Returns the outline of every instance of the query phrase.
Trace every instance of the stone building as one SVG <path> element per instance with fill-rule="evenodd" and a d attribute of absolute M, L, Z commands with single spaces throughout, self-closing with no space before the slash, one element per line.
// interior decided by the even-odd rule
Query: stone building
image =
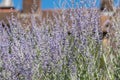
<path fill-rule="evenodd" d="M 6 22 L 5 18 L 6 20 L 6 17 L 10 17 L 12 13 L 13 14 L 15 14 L 13 15 L 20 17 L 18 16 L 23 15 L 30 14 L 33 9 L 34 11 L 34 12 L 38 14 L 39 13 L 41 12 L 40 5 L 40 1 L 42 0 L 23 0 L 23 10 L 21 11 L 16 10 L 13 5 L 12 0 L 3 0 L 3 1 L 0 5 L 0 21 L 3 20 L 5 20 Z M 37 4 L 37 5 L 36 6 L 36 4 Z"/>
<path fill-rule="evenodd" d="M 11 13 L 15 13 L 19 11 L 15 10 L 13 5 L 12 0 L 3 0 L 3 1 L 0 5 L 0 20 L 5 20 L 6 18 L 7 17 L 11 15 Z"/>

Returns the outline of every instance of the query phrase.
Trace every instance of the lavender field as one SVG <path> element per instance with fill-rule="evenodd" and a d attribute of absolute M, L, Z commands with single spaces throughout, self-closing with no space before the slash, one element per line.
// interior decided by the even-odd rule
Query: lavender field
<path fill-rule="evenodd" d="M 120 15 L 116 13 L 117 18 L 116 16 L 111 17 L 112 24 L 111 28 L 108 27 L 108 36 L 111 33 L 109 29 L 115 29 L 114 30 L 114 36 L 108 38 L 117 45 L 114 47 L 110 45 L 106 47 L 103 46 L 102 40 L 103 36 L 100 24 L 100 15 L 101 15 L 99 11 L 93 8 L 89 9 L 89 10 L 81 8 L 77 8 L 77 9 L 72 8 L 70 9 L 62 9 L 60 13 L 53 14 L 52 18 L 48 16 L 47 18 L 43 19 L 42 20 L 41 15 L 37 17 L 37 19 L 32 15 L 30 20 L 30 24 L 27 24 L 24 28 L 22 22 L 16 17 L 12 15 L 11 16 L 10 18 L 7 18 L 9 25 L 7 25 L 4 21 L 0 21 L 0 80 L 120 80 L 120 30 L 120 22 L 119 24 L 120 19 Z M 38 20 L 42 23 L 37 23 L 39 22 L 36 20 Z"/>

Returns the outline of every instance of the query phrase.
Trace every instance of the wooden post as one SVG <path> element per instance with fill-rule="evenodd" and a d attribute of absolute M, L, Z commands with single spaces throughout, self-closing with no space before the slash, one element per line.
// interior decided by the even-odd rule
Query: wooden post
<path fill-rule="evenodd" d="M 23 0 L 23 13 L 31 13 L 32 9 L 34 9 L 35 13 L 39 8 L 40 10 L 40 1 L 42 0 Z"/>
<path fill-rule="evenodd" d="M 112 28 L 112 23 L 111 16 L 112 18 L 114 14 L 113 1 L 114 0 L 101 0 L 101 5 L 100 9 L 101 13 L 100 22 L 101 28 L 103 35 L 102 33 L 103 37 L 103 40 L 102 38 L 103 44 L 102 42 L 104 50 L 105 48 L 110 47 L 111 42 L 112 44 L 111 39 L 112 36 L 110 35 L 113 34 L 112 31 L 113 33 Z M 106 51 L 108 51 L 108 54 L 109 52 L 108 48 Z"/>
<path fill-rule="evenodd" d="M 109 11 L 113 11 L 113 0 L 101 0 L 101 4 L 100 9 L 101 11 L 105 10 Z"/>

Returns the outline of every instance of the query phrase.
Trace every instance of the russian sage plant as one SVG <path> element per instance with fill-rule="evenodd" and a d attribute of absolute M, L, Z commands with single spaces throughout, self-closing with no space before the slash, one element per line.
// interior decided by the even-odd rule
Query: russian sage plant
<path fill-rule="evenodd" d="M 119 52 L 119 18 L 115 19 L 114 17 L 113 20 L 113 26 L 115 29 L 115 40 L 117 44 L 116 46 L 117 57 L 107 58 L 106 52 L 104 50 L 103 52 L 102 41 L 102 33 L 99 20 L 100 18 L 100 13 L 98 9 L 94 8 L 84 8 L 84 6 L 80 7 L 76 4 L 84 4 L 87 0 L 84 1 L 82 0 L 78 3 L 75 4 L 79 7 L 75 8 L 65 9 L 66 8 L 61 9 L 60 13 L 54 11 L 51 18 L 49 15 L 45 18 L 40 18 L 42 17 L 41 15 L 36 18 L 33 13 L 30 19 L 30 23 L 24 25 L 18 18 L 12 15 L 10 18 L 7 18 L 9 24 L 8 25 L 3 21 L 0 22 L 0 80 L 95 80 L 116 80 L 120 79 L 120 73 L 119 69 L 120 65 Z M 96 4 L 95 3 L 95 1 L 90 0 L 91 2 L 88 1 L 89 5 L 88 6 Z M 112 50 L 110 53 L 114 53 Z M 64 1 L 63 6 L 65 3 Z M 65 5 L 69 6 L 68 4 Z"/>

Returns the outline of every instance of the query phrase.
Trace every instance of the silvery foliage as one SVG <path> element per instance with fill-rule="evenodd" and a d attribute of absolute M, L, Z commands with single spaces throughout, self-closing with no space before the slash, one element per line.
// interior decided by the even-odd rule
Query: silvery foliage
<path fill-rule="evenodd" d="M 28 80 L 32 80 L 34 76 L 35 77 L 40 77 L 54 69 L 56 73 L 60 73 L 62 69 L 62 65 L 65 64 L 71 69 L 72 73 L 76 73 L 76 65 L 74 65 L 75 60 L 76 56 L 80 54 L 84 56 L 85 57 L 89 58 L 91 61 L 93 57 L 91 51 L 90 43 L 94 44 L 93 45 L 92 48 L 95 49 L 96 47 L 95 45 L 97 45 L 101 44 L 100 30 L 99 21 L 99 12 L 96 10 L 92 9 L 86 10 L 88 9 L 79 8 L 81 9 L 66 9 L 68 10 L 63 9 L 60 13 L 54 12 L 52 19 L 49 15 L 46 19 L 41 19 L 41 16 L 37 17 L 39 19 L 36 19 L 33 15 L 30 20 L 31 23 L 26 26 L 24 26 L 20 20 L 13 16 L 10 18 L 8 18 L 9 25 L 6 25 L 2 20 L 0 23 L 0 79 L 13 80 L 23 79 Z M 65 62 L 66 55 L 69 60 Z M 88 63 L 88 64 L 92 65 L 92 61 L 90 64 L 88 60 Z M 90 66 L 88 70 L 92 70 Z M 39 23 L 37 20 L 40 20 L 40 25 Z M 98 53 L 102 53 L 99 50 Z M 88 40 L 94 40 L 92 41 L 88 42 L 90 41 Z"/>

